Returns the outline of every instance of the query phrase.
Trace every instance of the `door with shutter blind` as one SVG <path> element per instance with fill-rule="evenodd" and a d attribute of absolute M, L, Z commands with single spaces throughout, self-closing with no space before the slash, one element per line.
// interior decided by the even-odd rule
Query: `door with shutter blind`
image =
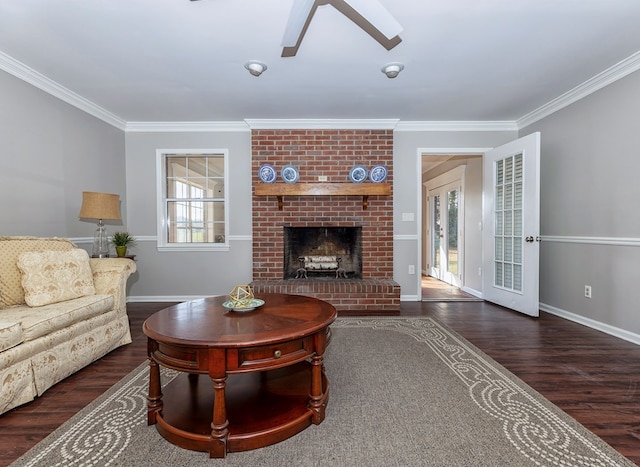
<path fill-rule="evenodd" d="M 539 170 L 540 133 L 534 133 L 485 153 L 483 161 L 483 184 L 484 188 L 483 211 L 483 296 L 487 300 L 531 316 L 539 316 L 539 199 L 540 195 Z"/>

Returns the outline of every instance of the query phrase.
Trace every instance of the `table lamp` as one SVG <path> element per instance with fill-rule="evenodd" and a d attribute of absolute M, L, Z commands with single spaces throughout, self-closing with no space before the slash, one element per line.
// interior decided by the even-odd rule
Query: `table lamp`
<path fill-rule="evenodd" d="M 106 228 L 102 220 L 121 220 L 119 205 L 119 195 L 106 193 L 92 192 L 83 192 L 83 201 L 78 218 L 93 219 L 98 219 L 97 229 L 94 238 L 92 252 L 92 257 L 103 258 L 109 257 L 109 243 Z"/>

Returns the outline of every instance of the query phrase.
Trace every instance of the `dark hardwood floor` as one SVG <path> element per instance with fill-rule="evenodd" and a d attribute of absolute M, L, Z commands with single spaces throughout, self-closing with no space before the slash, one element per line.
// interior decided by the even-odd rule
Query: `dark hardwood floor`
<path fill-rule="evenodd" d="M 431 316 L 453 329 L 500 363 L 635 463 L 640 465 L 640 347 L 625 341 L 545 313 L 538 319 L 530 318 L 485 302 L 402 302 L 400 311 L 392 314 L 403 316 Z M 142 322 L 152 313 L 170 304 L 164 303 L 130 303 L 128 307 L 134 343 L 115 351 L 56 385 L 36 400 L 0 416 L 0 466 L 8 465 L 146 359 L 146 339 L 141 330 Z M 340 316 L 369 316 L 374 313 L 344 312 Z"/>

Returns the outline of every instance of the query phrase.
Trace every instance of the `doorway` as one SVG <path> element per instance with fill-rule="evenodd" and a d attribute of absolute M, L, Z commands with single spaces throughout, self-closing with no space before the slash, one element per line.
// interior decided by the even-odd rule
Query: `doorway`
<path fill-rule="evenodd" d="M 421 153 L 421 169 L 422 190 L 421 203 L 421 270 L 420 283 L 421 299 L 427 301 L 479 300 L 481 296 L 481 283 L 479 274 L 474 275 L 475 271 L 464 271 L 465 264 L 481 264 L 482 252 L 482 238 L 480 229 L 475 228 L 482 219 L 482 154 L 485 149 L 478 149 L 477 152 L 463 153 Z M 465 261 L 465 254 L 470 255 L 470 261 Z"/>

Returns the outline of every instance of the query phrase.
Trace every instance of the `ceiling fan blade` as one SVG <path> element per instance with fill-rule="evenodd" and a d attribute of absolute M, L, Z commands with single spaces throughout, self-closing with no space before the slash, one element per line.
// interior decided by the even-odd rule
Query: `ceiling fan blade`
<path fill-rule="evenodd" d="M 300 43 L 313 14 L 315 10 L 315 0 L 294 0 L 290 15 L 286 26 L 281 45 L 284 47 L 294 47 Z"/>
<path fill-rule="evenodd" d="M 399 35 L 404 30 L 400 24 L 378 0 L 341 0 L 354 10 L 388 39 L 391 39 Z"/>
<path fill-rule="evenodd" d="M 291 57 L 296 55 L 308 27 L 319 5 L 329 4 L 341 12 L 387 49 L 390 50 L 402 41 L 399 35 L 403 28 L 388 11 L 385 7 L 376 0 L 294 0 L 282 41 L 283 50 L 281 57 Z"/>

